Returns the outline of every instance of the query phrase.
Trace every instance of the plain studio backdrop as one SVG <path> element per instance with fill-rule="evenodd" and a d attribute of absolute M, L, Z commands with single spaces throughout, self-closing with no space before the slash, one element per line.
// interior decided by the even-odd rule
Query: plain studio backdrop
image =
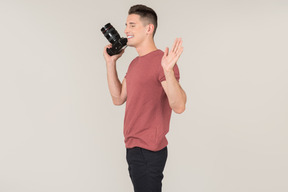
<path fill-rule="evenodd" d="M 176 37 L 183 37 L 184 51 L 178 63 L 181 75 L 180 82 L 188 96 L 187 109 L 182 115 L 172 113 L 168 147 L 169 153 L 165 171 L 163 192 L 288 192 L 288 186 L 288 62 L 288 0 L 176 0 L 149 1 L 51 0 L 0 0 L 0 7 L 0 91 L 0 192 L 133 192 L 132 185 L 128 174 L 123 133 L 123 122 L 125 106 L 113 106 L 109 92 L 106 77 L 106 68 L 103 56 L 103 47 L 109 43 L 100 30 L 109 21 L 123 37 L 128 9 L 135 4 L 141 3 L 152 7 L 159 15 L 159 27 L 155 37 L 158 48 L 164 50 L 166 46 L 171 47 Z M 119 79 L 123 79 L 131 60 L 137 56 L 137 52 L 129 46 L 118 63 Z"/>

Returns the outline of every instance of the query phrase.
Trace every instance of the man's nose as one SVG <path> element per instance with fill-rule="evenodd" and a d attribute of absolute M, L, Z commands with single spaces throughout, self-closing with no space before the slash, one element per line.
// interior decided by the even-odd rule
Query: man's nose
<path fill-rule="evenodd" d="M 124 31 L 125 34 L 129 33 L 128 32 L 128 27 L 126 27 Z"/>

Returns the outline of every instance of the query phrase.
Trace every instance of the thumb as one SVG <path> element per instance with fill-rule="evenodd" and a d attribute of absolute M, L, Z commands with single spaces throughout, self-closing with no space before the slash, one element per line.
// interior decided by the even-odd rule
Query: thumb
<path fill-rule="evenodd" d="M 169 48 L 167 46 L 164 53 L 165 58 L 167 55 L 168 57 Z"/>

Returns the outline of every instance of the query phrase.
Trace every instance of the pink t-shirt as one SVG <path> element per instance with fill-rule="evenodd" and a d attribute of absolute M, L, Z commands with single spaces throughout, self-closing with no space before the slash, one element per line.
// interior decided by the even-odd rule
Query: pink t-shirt
<path fill-rule="evenodd" d="M 145 55 L 136 57 L 130 64 L 126 75 L 127 93 L 127 97 L 125 114 L 124 125 L 124 135 L 126 148 L 141 147 L 153 151 L 157 151 L 162 149 L 168 144 L 166 136 L 169 130 L 170 119 L 172 110 L 169 105 L 168 99 L 161 84 L 162 81 L 166 80 L 163 69 L 161 65 L 161 60 L 164 53 L 160 50 L 156 50 Z M 174 68 L 174 73 L 177 80 L 180 78 L 178 66 L 176 64 Z"/>

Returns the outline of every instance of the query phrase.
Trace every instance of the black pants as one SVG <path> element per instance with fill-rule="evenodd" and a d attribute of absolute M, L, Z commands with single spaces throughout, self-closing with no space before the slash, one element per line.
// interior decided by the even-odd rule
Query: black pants
<path fill-rule="evenodd" d="M 163 175 L 163 171 L 166 163 L 167 157 L 167 147 L 166 147 L 159 151 L 155 152 L 144 149 L 143 148 L 135 147 L 136 148 L 127 149 L 126 159 L 127 158 L 129 174 L 133 184 L 135 192 L 161 192 Z"/>

